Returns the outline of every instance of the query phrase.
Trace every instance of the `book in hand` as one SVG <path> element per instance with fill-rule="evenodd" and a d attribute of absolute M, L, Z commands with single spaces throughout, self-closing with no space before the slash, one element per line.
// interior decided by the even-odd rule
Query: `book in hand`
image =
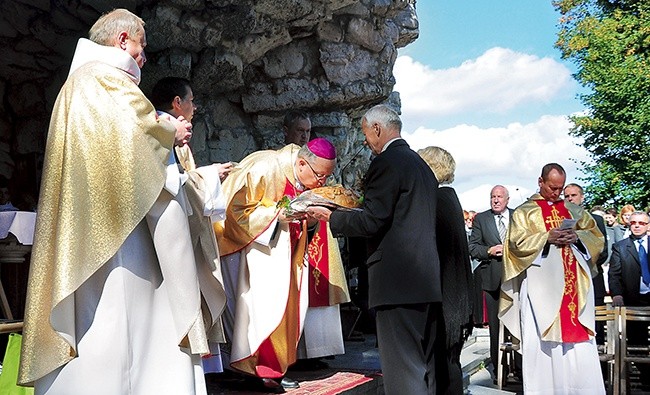
<path fill-rule="evenodd" d="M 575 219 L 563 219 L 562 223 L 559 228 L 561 230 L 565 230 L 574 229 L 576 228 L 577 220 Z"/>

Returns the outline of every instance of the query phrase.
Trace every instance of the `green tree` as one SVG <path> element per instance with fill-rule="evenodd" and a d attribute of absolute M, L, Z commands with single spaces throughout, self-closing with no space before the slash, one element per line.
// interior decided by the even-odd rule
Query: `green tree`
<path fill-rule="evenodd" d="M 650 147 L 649 143 L 650 119 L 650 1 L 558 0 L 553 3 L 563 16 L 560 20 L 557 46 L 561 51 L 564 58 L 573 61 L 577 66 L 578 70 L 574 77 L 588 92 L 579 97 L 588 109 L 588 113 L 571 117 L 574 125 L 570 133 L 582 139 L 595 164 L 582 164 L 588 175 L 586 189 L 592 203 L 633 204 L 637 207 L 646 207 L 650 202 Z"/>

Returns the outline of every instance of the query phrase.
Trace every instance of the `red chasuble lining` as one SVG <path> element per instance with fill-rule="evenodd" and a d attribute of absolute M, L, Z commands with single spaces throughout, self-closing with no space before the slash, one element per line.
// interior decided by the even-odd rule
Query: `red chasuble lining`
<path fill-rule="evenodd" d="M 329 243 L 327 229 L 327 222 L 321 220 L 317 230 L 314 234 L 307 248 L 307 260 L 309 264 L 308 276 L 309 304 L 310 307 L 316 307 L 329 306 Z M 300 230 L 300 225 L 296 223 L 291 223 L 290 226 L 292 237 L 292 248 L 295 248 L 293 240 L 297 240 Z M 292 199 L 296 197 L 296 190 L 287 179 L 284 194 Z"/>
<path fill-rule="evenodd" d="M 561 248 L 562 260 L 564 268 L 564 277 L 565 281 L 563 298 L 560 308 L 560 322 L 563 342 L 571 343 L 587 341 L 589 337 L 587 328 L 580 323 L 578 318 L 579 314 L 579 300 L 577 278 L 577 261 L 570 245 L 566 245 Z M 549 205 L 546 200 L 535 201 L 540 206 L 547 232 L 548 230 L 559 227 L 563 219 L 568 219 L 572 218 L 563 201 L 559 201 Z"/>

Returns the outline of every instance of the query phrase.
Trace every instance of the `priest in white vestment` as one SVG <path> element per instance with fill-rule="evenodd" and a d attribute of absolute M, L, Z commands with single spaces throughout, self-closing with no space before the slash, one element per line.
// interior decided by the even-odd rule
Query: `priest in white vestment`
<path fill-rule="evenodd" d="M 225 307 L 225 296 L 218 247 L 212 223 L 225 218 L 225 200 L 221 191 L 221 183 L 232 169 L 232 163 L 221 163 L 197 167 L 189 143 L 192 134 L 191 124 L 196 107 L 194 103 L 194 96 L 189 80 L 179 77 L 166 77 L 156 82 L 150 95 L 150 100 L 161 116 L 168 115 L 180 120 L 190 122 L 188 133 L 174 147 L 175 163 L 181 166 L 182 172 L 181 176 L 184 187 L 179 195 L 179 200 L 183 201 L 189 218 L 190 231 L 196 261 L 202 263 L 199 267 L 211 269 L 199 275 L 199 281 L 203 282 L 201 289 L 204 290 L 205 302 L 211 306 L 210 310 L 222 312 Z M 210 348 L 210 355 L 204 355 L 202 360 L 205 373 L 218 373 L 224 371 L 219 351 L 219 344 L 225 342 L 220 316 L 218 325 L 214 325 L 208 336 Z"/>
<path fill-rule="evenodd" d="M 178 198 L 182 180 L 175 164 L 169 166 L 172 146 L 187 130 L 188 124 L 168 117 L 158 117 L 154 108 L 138 87 L 146 42 L 144 21 L 127 10 L 117 9 L 102 16 L 90 29 L 90 40 L 79 39 L 69 75 L 54 105 L 46 149 L 28 288 L 19 384 L 34 385 L 36 394 L 206 394 L 200 356 L 208 353 L 207 334 L 218 324 L 220 311 L 202 303 L 206 296 L 200 289 L 199 273 L 215 274 L 204 263 L 195 261 L 185 208 Z"/>
<path fill-rule="evenodd" d="M 578 206 L 560 198 L 567 175 L 560 165 L 552 163 L 545 166 L 538 181 L 540 191 L 513 211 L 504 250 L 504 270 L 499 317 L 515 338 L 521 339 L 523 384 L 525 394 L 604 394 L 605 390 L 595 341 L 594 296 L 592 277 L 597 274 L 596 262 L 604 244 L 604 239 L 591 215 Z"/>
<path fill-rule="evenodd" d="M 230 347 L 230 366 L 239 371 L 263 378 L 277 379 L 283 376 L 288 366 L 295 362 L 297 345 L 302 331 L 309 302 L 309 275 L 321 276 L 305 261 L 310 249 L 322 249 L 325 238 L 330 248 L 338 247 L 327 227 L 323 230 L 317 222 L 309 223 L 303 218 L 287 218 L 284 209 L 277 204 L 285 197 L 293 198 L 303 191 L 322 186 L 334 170 L 335 160 L 335 149 L 326 139 L 318 138 L 301 147 L 291 144 L 279 150 L 259 151 L 244 158 L 233 170 L 222 186 L 228 202 L 225 222 L 215 224 L 222 260 L 222 267 L 229 305 L 224 315 L 224 324 Z M 349 300 L 345 279 L 341 269 L 330 270 L 329 277 L 320 277 L 320 283 L 327 282 L 325 299 L 320 301 L 323 308 Z M 312 237 L 308 247 L 310 233 Z"/>

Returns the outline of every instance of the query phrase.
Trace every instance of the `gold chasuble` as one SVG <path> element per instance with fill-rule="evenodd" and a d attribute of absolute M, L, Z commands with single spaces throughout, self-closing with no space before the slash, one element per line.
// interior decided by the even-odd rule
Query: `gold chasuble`
<path fill-rule="evenodd" d="M 294 166 L 300 146 L 291 144 L 277 151 L 260 151 L 250 154 L 237 165 L 223 183 L 223 189 L 227 204 L 225 221 L 214 224 L 222 257 L 236 253 L 241 254 L 234 333 L 232 341 L 231 366 L 240 371 L 261 377 L 280 378 L 296 359 L 296 350 L 304 322 L 306 307 L 306 293 L 308 269 L 306 261 L 308 242 L 306 221 L 283 224 L 276 221 L 279 210 L 276 205 L 286 195 L 291 197 L 298 194 L 294 172 Z M 330 270 L 329 300 L 337 303 L 348 298 L 345 278 L 341 270 L 334 277 Z M 273 231 L 274 235 L 268 245 L 262 245 L 255 241 L 267 231 Z"/>
<path fill-rule="evenodd" d="M 169 122 L 158 120 L 155 110 L 134 81 L 139 81 L 139 70 L 131 57 L 117 48 L 103 47 L 108 53 L 109 63 L 96 61 L 83 64 L 70 75 L 61 90 L 54 106 L 48 134 L 29 278 L 21 365 L 19 383 L 31 383 L 72 360 L 76 355 L 74 293 L 84 282 L 115 254 L 134 229 L 145 217 L 159 196 L 165 182 L 165 169 L 174 140 L 175 130 Z M 138 72 L 137 77 L 127 73 L 135 68 Z M 106 180 L 120 180 L 116 184 Z M 129 67 L 120 66 L 120 60 Z"/>
<path fill-rule="evenodd" d="M 591 215 L 578 206 L 563 201 L 549 202 L 540 195 L 536 194 L 513 212 L 504 249 L 504 269 L 499 316 L 515 337 L 521 339 L 521 332 L 519 291 L 524 278 L 528 281 L 528 294 L 541 336 L 541 340 L 563 343 L 573 343 L 587 341 L 594 333 L 594 321 L 593 300 L 592 276 L 597 274 L 596 261 L 603 247 L 604 239 Z M 547 245 L 548 230 L 560 227 L 564 218 L 577 220 L 575 231 L 585 250 L 579 253 L 577 245 L 560 247 L 553 245 Z M 591 258 L 587 260 L 583 257 L 583 253 Z"/>

